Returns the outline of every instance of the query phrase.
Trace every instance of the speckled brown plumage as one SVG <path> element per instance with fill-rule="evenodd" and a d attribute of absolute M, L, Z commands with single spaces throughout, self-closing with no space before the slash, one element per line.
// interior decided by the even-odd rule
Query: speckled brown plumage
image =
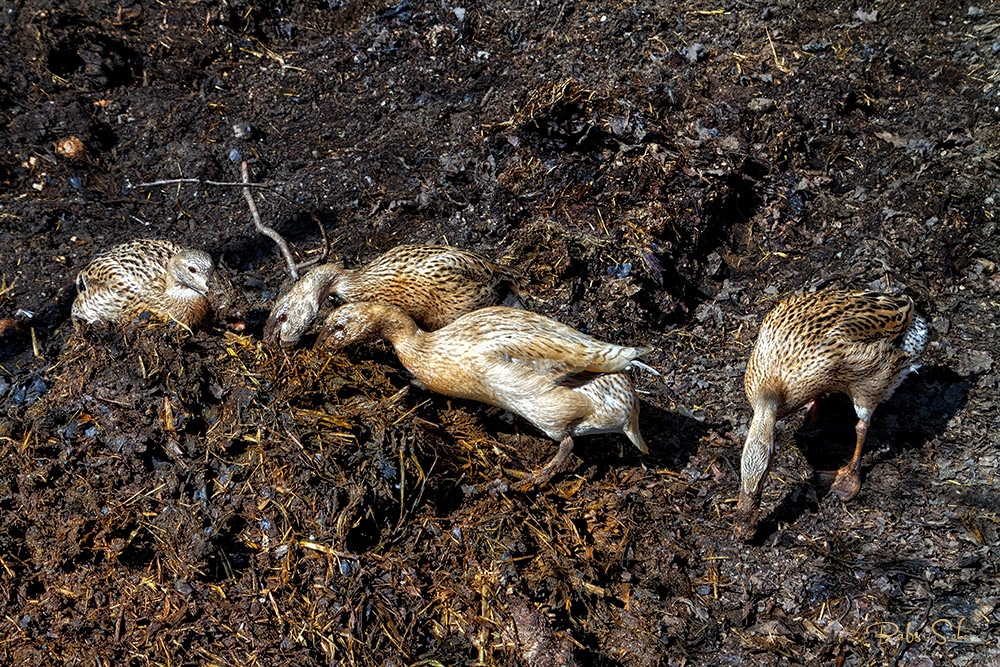
<path fill-rule="evenodd" d="M 849 291 L 822 291 L 794 296 L 779 303 L 764 319 L 758 339 L 748 363 L 745 379 L 745 391 L 754 411 L 742 457 L 742 478 L 739 505 L 742 523 L 752 525 L 756 517 L 761 492 L 773 452 L 773 432 L 775 421 L 810 403 L 821 395 L 838 392 L 850 395 L 859 419 L 854 457 L 848 465 L 833 474 L 832 491 L 844 499 L 852 498 L 860 488 L 860 458 L 869 421 L 876 406 L 891 394 L 908 374 L 919 367 L 919 360 L 928 342 L 928 329 L 923 319 L 915 313 L 913 301 L 907 297 L 871 292 Z"/>
<path fill-rule="evenodd" d="M 151 311 L 155 316 L 174 321 L 189 329 L 202 325 L 212 315 L 212 307 L 206 295 L 214 269 L 210 256 L 202 251 L 183 248 L 169 241 L 143 239 L 124 243 L 98 255 L 77 276 L 78 294 L 72 306 L 72 318 L 78 322 L 105 322 L 132 318 L 145 311 Z"/>
<path fill-rule="evenodd" d="M 315 267 L 275 303 L 265 328 L 265 340 L 287 346 L 296 344 L 315 319 L 324 300 L 332 295 L 344 302 L 373 301 L 396 305 L 413 317 L 420 326 L 428 330 L 437 329 L 476 309 L 497 304 L 517 305 L 518 280 L 512 272 L 475 253 L 445 246 L 421 245 L 401 245 L 385 253 L 360 269 L 349 270 L 338 264 L 326 264 Z"/>
<path fill-rule="evenodd" d="M 321 329 L 317 345 L 336 349 L 376 337 L 390 340 L 402 364 L 426 387 L 442 394 L 485 402 L 522 416 L 560 444 L 559 453 L 548 465 L 529 479 L 529 483 L 545 482 L 558 468 L 572 449 L 572 436 L 594 433 L 623 433 L 644 453 L 648 451 L 638 428 L 639 401 L 630 379 L 625 372 L 646 349 L 604 343 L 547 317 L 519 309 L 495 306 L 470 312 L 435 332 L 421 331 L 411 317 L 397 307 L 386 304 L 352 302 L 331 312 Z"/>

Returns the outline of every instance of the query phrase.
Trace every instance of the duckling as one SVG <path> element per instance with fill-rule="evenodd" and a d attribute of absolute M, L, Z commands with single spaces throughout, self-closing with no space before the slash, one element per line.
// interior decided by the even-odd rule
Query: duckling
<path fill-rule="evenodd" d="M 147 311 L 174 321 L 189 330 L 202 324 L 212 315 L 212 307 L 207 295 L 214 268 L 211 257 L 203 251 L 183 248 L 169 241 L 141 239 L 120 244 L 96 256 L 77 276 L 78 294 L 73 303 L 71 313 L 74 321 L 91 323 L 128 319 Z"/>
<path fill-rule="evenodd" d="M 348 270 L 340 264 L 324 264 L 314 268 L 277 301 L 265 325 L 265 341 L 287 347 L 295 345 L 318 315 L 321 304 L 332 294 L 344 302 L 374 301 L 398 305 L 414 318 L 420 326 L 430 330 L 441 328 L 463 314 L 482 307 L 501 304 L 518 307 L 518 278 L 511 270 L 496 264 L 476 253 L 445 246 L 423 245 L 401 245 L 379 256 L 362 269 Z"/>
<path fill-rule="evenodd" d="M 740 531 L 754 527 L 762 490 L 774 450 L 774 422 L 808 405 L 812 414 L 816 397 L 838 391 L 850 395 L 858 418 L 855 451 L 849 463 L 838 471 L 818 472 L 820 478 L 831 483 L 831 492 L 847 501 L 860 491 L 860 462 L 869 422 L 877 405 L 890 396 L 908 374 L 919 368 L 919 361 L 929 341 L 926 321 L 915 313 L 913 301 L 909 297 L 862 291 L 823 291 L 793 296 L 779 303 L 765 318 L 745 374 L 745 392 L 754 410 L 742 455 L 741 488 L 738 506 Z"/>
<path fill-rule="evenodd" d="M 520 309 L 498 306 L 476 310 L 431 333 L 420 329 L 412 317 L 392 304 L 357 302 L 342 306 L 329 313 L 315 346 L 337 349 L 367 340 L 385 338 L 392 344 L 402 364 L 428 389 L 450 396 L 485 402 L 521 416 L 560 444 L 558 453 L 545 467 L 523 480 L 522 489 L 547 481 L 560 469 L 573 448 L 573 436 L 597 433 L 624 433 L 642 453 L 649 453 L 638 427 L 639 401 L 626 369 L 632 366 L 646 366 L 635 360 L 649 349 L 615 345 L 592 338 L 550 318 Z"/>

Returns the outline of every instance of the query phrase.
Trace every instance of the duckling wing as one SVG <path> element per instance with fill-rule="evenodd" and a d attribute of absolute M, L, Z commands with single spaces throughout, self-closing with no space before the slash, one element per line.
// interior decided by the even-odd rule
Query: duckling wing
<path fill-rule="evenodd" d="M 425 247 L 409 247 L 410 253 L 416 255 L 416 260 L 403 269 L 411 270 L 431 279 L 460 285 L 477 286 L 488 289 L 507 282 L 516 282 L 516 276 L 510 271 L 475 253 L 454 248 L 429 246 Z M 400 261 L 397 256 L 394 261 Z"/>
<path fill-rule="evenodd" d="M 446 246 L 403 244 L 392 248 L 371 260 L 362 268 L 357 270 L 359 274 L 370 280 L 391 278 L 403 274 L 416 274 L 421 275 L 434 273 L 444 266 L 448 266 L 454 263 L 454 253 L 461 252 Z"/>
<path fill-rule="evenodd" d="M 904 296 L 895 296 L 873 292 L 854 292 L 843 295 L 843 304 L 837 304 L 840 310 L 833 325 L 825 332 L 825 337 L 837 340 L 853 342 L 874 342 L 880 340 L 893 340 L 905 331 L 913 319 L 914 305 L 912 300 Z"/>
<path fill-rule="evenodd" d="M 503 283 L 509 283 L 515 286 L 519 285 L 522 278 L 512 267 L 501 266 L 475 253 L 457 250 L 442 257 L 442 261 L 447 263 L 452 270 L 471 281 L 495 285 Z"/>
<path fill-rule="evenodd" d="M 616 372 L 625 369 L 647 349 L 619 346 L 598 340 L 553 320 L 524 311 L 512 309 L 503 309 L 518 314 L 510 317 L 532 326 L 508 327 L 499 327 L 490 338 L 477 346 L 479 354 L 495 359 L 499 362 L 516 364 L 538 373 L 558 375 L 587 372 L 597 373 Z"/>
<path fill-rule="evenodd" d="M 78 289 L 90 291 L 101 289 L 107 289 L 135 293 L 141 289 L 140 275 L 130 269 L 128 264 L 123 264 L 116 256 L 102 255 L 94 258 L 91 262 L 78 276 L 77 283 Z"/>
<path fill-rule="evenodd" d="M 87 289 L 107 288 L 136 293 L 142 290 L 150 288 L 150 283 L 164 280 L 166 264 L 173 255 L 181 249 L 177 246 L 167 241 L 138 240 L 123 244 L 94 257 L 78 278 L 78 287 L 81 283 Z"/>

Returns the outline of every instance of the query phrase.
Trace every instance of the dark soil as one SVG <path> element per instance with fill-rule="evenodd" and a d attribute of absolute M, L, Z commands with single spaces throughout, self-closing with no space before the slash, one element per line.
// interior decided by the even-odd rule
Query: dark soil
<path fill-rule="evenodd" d="M 1000 13 L 994 3 L 650 2 L 477 3 L 463 8 L 432 2 L 117 2 L 0 2 L 0 225 L 0 603 L 2 664 L 185 665 L 687 664 L 988 665 L 1000 654 L 998 382 Z M 261 346 L 262 322 L 288 275 L 272 242 L 256 234 L 240 189 L 196 183 L 141 185 L 166 178 L 238 181 L 240 161 L 249 161 L 262 214 L 308 258 L 320 251 L 323 225 L 339 258 L 358 264 L 401 242 L 445 242 L 491 255 L 525 273 L 529 307 L 605 339 L 653 346 L 647 359 L 664 377 L 638 376 L 649 457 L 640 456 L 623 437 L 580 438 L 570 470 L 535 492 L 517 493 L 504 486 L 551 457 L 556 444 L 495 410 L 412 387 L 389 348 L 379 345 L 328 358 L 306 347 L 288 354 Z M 733 537 L 740 451 L 748 417 L 741 376 L 761 318 L 781 295 L 819 287 L 890 288 L 912 296 L 937 333 L 924 364 L 874 416 L 859 497 L 845 504 L 814 487 L 811 471 L 843 464 L 853 443 L 853 413 L 844 397 L 830 397 L 810 431 L 796 415 L 779 425 L 780 450 L 765 492 L 761 526 L 749 545 Z M 242 336 L 218 328 L 195 336 L 161 325 L 75 329 L 68 320 L 76 273 L 101 249 L 138 237 L 165 238 L 212 252 L 250 303 Z M 70 136 L 82 141 L 82 154 L 63 149 Z"/>

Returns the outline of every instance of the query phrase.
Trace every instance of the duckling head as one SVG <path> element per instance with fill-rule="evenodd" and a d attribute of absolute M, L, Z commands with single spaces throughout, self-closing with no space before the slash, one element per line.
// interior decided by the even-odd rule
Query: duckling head
<path fill-rule="evenodd" d="M 172 277 L 174 282 L 203 296 L 207 295 L 209 290 L 208 283 L 214 272 L 214 265 L 209 254 L 201 250 L 185 249 L 173 256 L 170 261 L 168 274 Z"/>
<path fill-rule="evenodd" d="M 381 338 L 395 339 L 397 332 L 412 333 L 416 331 L 416 326 L 411 318 L 404 311 L 392 305 L 369 302 L 353 302 L 338 307 L 329 314 L 320 330 L 315 347 L 337 350 L 356 344 Z"/>
<path fill-rule="evenodd" d="M 744 448 L 741 463 L 741 482 L 739 498 L 737 508 L 737 522 L 743 529 L 751 529 L 756 523 L 764 483 L 770 467 L 770 450 L 773 444 L 755 439 L 748 438 Z"/>
<path fill-rule="evenodd" d="M 774 451 L 774 429 L 778 400 L 773 394 L 761 395 L 754 403 L 754 414 L 749 427 L 741 458 L 741 483 L 737 511 L 737 527 L 744 537 L 748 536 L 756 524 L 763 487 L 769 471 Z"/>
<path fill-rule="evenodd" d="M 340 262 L 316 266 L 288 291 L 277 300 L 269 315 L 264 331 L 264 341 L 271 345 L 279 344 L 283 347 L 292 347 L 299 341 L 316 318 L 323 303 L 329 295 L 336 293 L 341 282 L 348 273 Z"/>
<path fill-rule="evenodd" d="M 292 347 L 297 343 L 315 319 L 319 311 L 320 303 L 319 299 L 305 298 L 294 289 L 279 298 L 268 317 L 264 331 L 264 341 L 271 345 L 278 344 L 284 347 Z"/>

